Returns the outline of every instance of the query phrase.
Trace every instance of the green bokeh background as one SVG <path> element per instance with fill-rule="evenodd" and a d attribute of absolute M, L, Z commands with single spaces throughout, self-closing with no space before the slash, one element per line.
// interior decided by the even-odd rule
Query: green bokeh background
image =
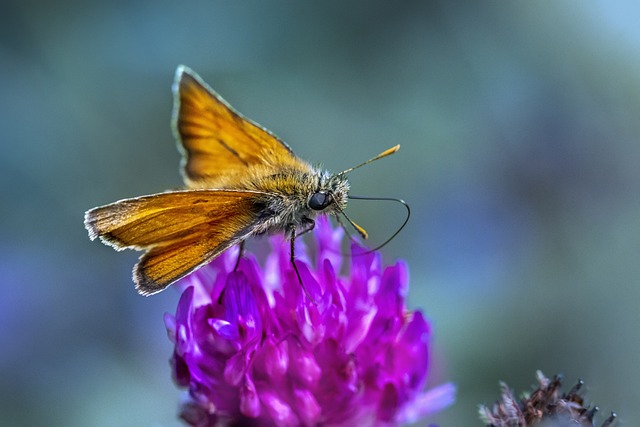
<path fill-rule="evenodd" d="M 458 403 L 431 421 L 444 426 L 477 426 L 477 405 L 497 400 L 499 379 L 522 391 L 533 383 L 535 370 L 564 374 L 569 383 L 584 377 L 590 398 L 606 412 L 616 410 L 629 427 L 640 421 L 640 285 L 640 5 L 633 1 L 438 2 L 160 1 L 5 0 L 0 7 L 0 129 L 2 133 L 0 233 L 0 426 L 174 426 L 180 393 L 171 382 L 168 361 L 171 352 L 162 321 L 163 312 L 173 312 L 179 296 L 173 289 L 151 298 L 138 297 L 129 278 L 136 253 L 119 253 L 88 239 L 81 220 L 87 208 L 124 198 L 179 187 L 178 156 L 169 126 L 173 72 L 178 64 L 188 64 L 238 109 L 285 139 L 301 157 L 340 171 L 400 142 L 400 153 L 351 174 L 353 194 L 403 197 L 414 211 L 408 227 L 382 251 L 386 260 L 407 259 L 411 273 L 410 306 L 424 309 L 434 326 L 431 385 L 453 380 L 458 386 Z M 402 207 L 354 201 L 348 212 L 380 243 L 402 220 Z"/>

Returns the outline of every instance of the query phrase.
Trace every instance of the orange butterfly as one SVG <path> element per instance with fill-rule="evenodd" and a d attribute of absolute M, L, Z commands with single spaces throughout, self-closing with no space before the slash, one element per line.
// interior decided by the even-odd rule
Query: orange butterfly
<path fill-rule="evenodd" d="M 347 202 L 349 187 L 345 174 L 354 168 L 335 174 L 314 167 L 297 157 L 288 145 L 267 130 L 238 113 L 196 74 L 186 66 L 178 66 L 173 89 L 174 94 L 173 129 L 182 155 L 182 173 L 187 189 L 122 200 L 86 211 L 84 224 L 92 241 L 97 237 L 117 250 L 132 249 L 145 251 L 133 269 L 133 279 L 140 294 L 148 296 L 157 293 L 210 261 L 230 247 L 254 235 L 283 231 L 291 240 L 291 262 L 298 273 L 293 261 L 295 236 L 312 228 L 316 214 L 342 214 Z M 400 148 L 398 144 L 357 167 L 394 153 Z M 346 218 L 365 238 L 365 230 Z"/>

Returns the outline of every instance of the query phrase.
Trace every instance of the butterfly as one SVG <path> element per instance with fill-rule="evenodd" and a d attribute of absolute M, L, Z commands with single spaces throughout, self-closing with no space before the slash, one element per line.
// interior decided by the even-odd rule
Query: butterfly
<path fill-rule="evenodd" d="M 144 251 L 133 270 L 133 280 L 139 293 L 146 296 L 157 293 L 214 259 L 227 249 L 258 234 L 285 232 L 291 243 L 291 261 L 301 283 L 300 276 L 294 262 L 294 241 L 297 236 L 313 228 L 317 214 L 344 214 L 350 187 L 345 175 L 355 168 L 396 152 L 398 145 L 355 167 L 336 174 L 315 167 L 297 157 L 289 146 L 269 131 L 241 115 L 189 68 L 181 65 L 177 69 L 173 86 L 174 102 L 172 125 L 182 157 L 181 170 L 186 189 L 126 199 L 91 209 L 85 213 L 84 223 L 91 240 L 98 239 L 117 250 L 130 249 Z M 351 225 L 366 239 L 366 231 L 345 216 Z"/>

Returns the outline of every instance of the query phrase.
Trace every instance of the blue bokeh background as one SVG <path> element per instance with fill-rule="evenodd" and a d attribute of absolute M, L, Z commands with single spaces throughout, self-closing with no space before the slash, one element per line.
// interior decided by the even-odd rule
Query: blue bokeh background
<path fill-rule="evenodd" d="M 5 0 L 0 7 L 0 126 L 2 133 L 0 235 L 0 425 L 5 426 L 174 426 L 180 393 L 171 382 L 168 364 L 171 350 L 162 321 L 163 312 L 174 311 L 179 295 L 171 290 L 151 298 L 138 297 L 129 278 L 136 253 L 119 253 L 88 239 L 81 220 L 86 209 L 119 199 L 180 187 L 178 156 L 169 126 L 173 72 L 178 64 L 188 64 L 243 113 L 285 138 L 300 156 L 340 171 L 400 142 L 401 152 L 351 174 L 353 194 L 403 197 L 414 211 L 408 227 L 382 251 L 389 262 L 404 257 L 411 268 L 410 306 L 423 308 L 434 325 L 434 362 L 431 384 L 452 380 L 460 388 L 456 405 L 432 420 L 443 426 L 478 426 L 477 405 L 497 400 L 499 379 L 522 391 L 534 382 L 534 372 L 563 373 L 569 383 L 584 377 L 590 398 L 605 411 L 617 410 L 628 426 L 640 420 L 640 369 L 636 358 L 640 348 L 640 6 L 635 1 L 527 2 L 242 1 L 82 1 Z M 380 243 L 402 220 L 402 207 L 355 201 L 348 211 Z"/>

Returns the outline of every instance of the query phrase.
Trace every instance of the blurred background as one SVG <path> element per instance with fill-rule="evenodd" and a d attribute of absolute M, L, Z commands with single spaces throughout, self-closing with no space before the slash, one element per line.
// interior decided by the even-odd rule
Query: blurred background
<path fill-rule="evenodd" d="M 180 391 L 171 382 L 168 360 L 172 351 L 162 320 L 163 312 L 174 312 L 179 295 L 173 289 L 151 298 L 137 296 L 129 275 L 138 253 L 118 252 L 89 239 L 82 223 L 84 211 L 97 205 L 180 186 L 179 159 L 169 125 L 172 98 L 170 88 L 177 64 L 188 64 L 238 109 L 287 141 L 300 156 L 339 172 L 393 145 L 403 144 L 399 153 L 351 174 L 353 194 L 404 197 L 414 213 L 407 228 L 383 250 L 387 263 L 406 258 L 411 270 L 410 307 L 423 309 L 432 322 L 434 355 L 430 385 L 452 380 L 458 387 L 458 403 L 430 421 L 445 426 L 479 426 L 477 404 L 492 404 L 499 396 L 498 381 L 503 380 L 520 392 L 535 382 L 535 370 L 563 374 L 569 384 L 583 377 L 590 397 L 606 413 L 617 410 L 624 425 L 636 425 L 640 417 L 640 367 L 635 357 L 640 351 L 640 3 L 632 1 L 550 2 L 383 2 L 164 1 L 4 0 L 0 8 L 0 126 L 2 132 L 0 234 L 0 425 L 5 426 L 175 426 Z M 352 202 L 349 214 L 369 230 L 373 243 L 385 240 L 403 220 L 403 207 L 371 202 Z"/>

